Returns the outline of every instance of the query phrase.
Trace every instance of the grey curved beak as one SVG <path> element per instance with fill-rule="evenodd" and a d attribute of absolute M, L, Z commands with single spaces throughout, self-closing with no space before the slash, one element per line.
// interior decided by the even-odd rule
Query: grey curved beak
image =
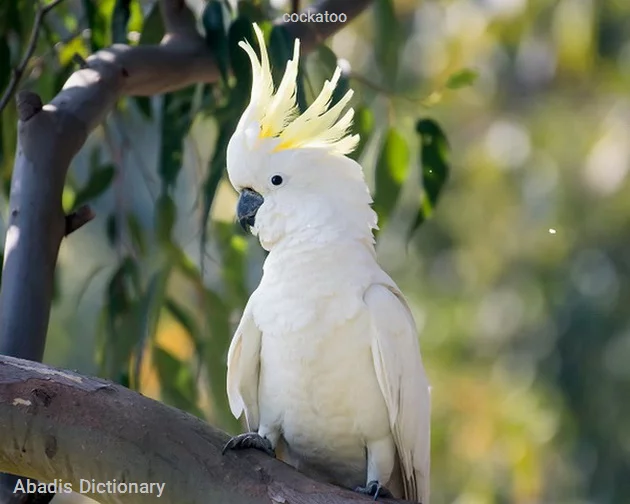
<path fill-rule="evenodd" d="M 249 232 L 251 227 L 255 225 L 255 218 L 258 210 L 264 202 L 264 198 L 254 190 L 246 188 L 241 191 L 237 205 L 237 217 L 240 224 L 245 231 Z"/>

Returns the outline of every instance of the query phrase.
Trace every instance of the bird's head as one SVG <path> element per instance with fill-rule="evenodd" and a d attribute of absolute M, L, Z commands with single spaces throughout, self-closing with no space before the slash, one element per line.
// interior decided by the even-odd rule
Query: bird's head
<path fill-rule="evenodd" d="M 231 184 L 240 194 L 237 207 L 237 217 L 243 227 L 259 237 L 262 246 L 269 251 L 284 238 L 300 242 L 315 240 L 334 239 L 336 235 L 351 235 L 372 240 L 372 229 L 376 227 L 376 216 L 370 206 L 372 201 L 360 164 L 345 156 L 356 147 L 359 137 L 349 133 L 353 117 L 353 109 L 345 110 L 352 96 L 352 90 L 331 107 L 331 100 L 342 71 L 338 67 L 330 80 L 326 81 L 320 94 L 301 115 L 298 110 L 296 98 L 299 52 L 299 39 L 295 41 L 293 57 L 287 64 L 283 78 L 275 92 L 264 38 L 259 26 L 253 25 L 261 55 L 260 60 L 252 47 L 246 42 L 239 43 L 251 60 L 253 78 L 250 102 L 242 116 L 227 148 L 227 170 Z"/>

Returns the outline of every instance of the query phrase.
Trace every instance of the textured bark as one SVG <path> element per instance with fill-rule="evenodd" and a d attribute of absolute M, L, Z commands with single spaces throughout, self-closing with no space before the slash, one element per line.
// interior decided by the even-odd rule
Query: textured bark
<path fill-rule="evenodd" d="M 0 470 L 20 474 L 43 481 L 64 480 L 79 489 L 79 479 L 114 480 L 132 482 L 167 482 L 160 502 L 176 504 L 354 504 L 373 500 L 344 489 L 312 480 L 283 463 L 254 450 L 221 454 L 221 449 L 229 436 L 197 418 L 110 382 L 24 360 L 0 356 Z M 128 503 L 141 504 L 155 501 L 155 495 L 89 495 L 102 503 Z M 378 499 L 382 502 L 403 502 L 384 499 Z"/>

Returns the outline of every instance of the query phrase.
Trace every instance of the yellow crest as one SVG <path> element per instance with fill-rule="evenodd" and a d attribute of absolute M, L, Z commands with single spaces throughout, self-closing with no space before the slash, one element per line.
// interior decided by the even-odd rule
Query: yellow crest
<path fill-rule="evenodd" d="M 253 78 L 249 108 L 260 125 L 260 138 L 278 138 L 280 141 L 273 151 L 304 147 L 323 148 L 330 152 L 343 155 L 353 151 L 359 140 L 359 135 L 350 135 L 348 131 L 352 123 L 354 112 L 351 108 L 342 116 L 343 111 L 353 95 L 353 91 L 349 90 L 334 106 L 330 107 L 332 96 L 341 75 L 341 69 L 337 67 L 331 79 L 326 81 L 319 95 L 303 114 L 299 114 L 296 101 L 296 95 L 300 44 L 299 39 L 295 40 L 293 58 L 288 62 L 282 79 L 275 94 L 267 49 L 262 31 L 257 24 L 253 24 L 254 30 L 260 47 L 261 57 L 260 61 L 251 45 L 245 41 L 238 43 L 247 53 L 251 61 Z"/>

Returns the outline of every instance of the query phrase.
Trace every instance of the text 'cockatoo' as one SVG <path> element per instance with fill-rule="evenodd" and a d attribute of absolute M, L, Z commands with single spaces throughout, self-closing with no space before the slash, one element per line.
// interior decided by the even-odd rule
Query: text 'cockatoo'
<path fill-rule="evenodd" d="M 358 137 L 349 133 L 354 111 L 347 108 L 352 90 L 331 107 L 331 99 L 342 70 L 337 70 L 308 109 L 300 115 L 296 104 L 299 40 L 295 41 L 294 54 L 275 93 L 264 38 L 259 26 L 254 26 L 260 49 L 260 59 L 247 41 L 240 44 L 250 57 L 253 73 L 251 99 L 229 143 L 226 164 L 231 185 L 240 193 L 237 211 L 240 223 L 258 237 L 263 248 L 269 251 L 260 284 L 250 298 L 230 346 L 228 357 L 227 390 L 232 413 L 239 418 L 244 412 L 249 432 L 233 438 L 225 449 L 254 447 L 278 456 L 305 474 L 375 496 L 388 494 L 429 504 L 430 440 L 430 391 L 420 354 L 416 328 L 409 308 L 396 284 L 377 264 L 373 234 L 377 220 L 360 164 L 345 156 L 357 145 Z"/>

